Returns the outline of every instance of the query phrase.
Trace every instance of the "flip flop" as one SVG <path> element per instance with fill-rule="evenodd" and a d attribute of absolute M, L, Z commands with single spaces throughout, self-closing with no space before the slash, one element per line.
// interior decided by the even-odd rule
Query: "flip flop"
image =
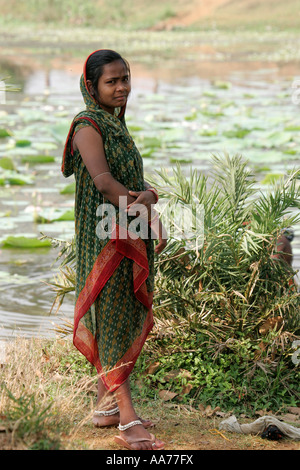
<path fill-rule="evenodd" d="M 130 441 L 120 436 L 114 436 L 114 441 L 118 444 L 128 449 L 129 450 L 137 450 L 131 446 L 137 443 L 147 442 L 151 442 L 152 448 L 154 450 L 163 450 L 165 445 L 164 442 L 162 446 L 157 446 L 156 443 L 156 437 L 152 434 L 150 432 L 150 439 L 144 438 Z"/>
<path fill-rule="evenodd" d="M 126 440 L 124 437 L 120 436 L 114 436 L 114 438 L 115 442 L 122 446 L 130 450 L 137 450 L 131 446 L 137 443 L 144 442 L 151 442 L 152 448 L 154 450 L 162 450 L 166 444 L 162 443 L 161 447 L 156 444 L 156 437 L 152 434 L 150 432 L 150 439 L 148 438 L 144 438 L 133 440 Z M 120 431 L 125 431 L 130 428 L 137 425 L 142 425 L 142 423 L 139 419 L 134 421 L 133 421 L 125 425 L 118 424 L 120 425 L 118 427 Z"/>

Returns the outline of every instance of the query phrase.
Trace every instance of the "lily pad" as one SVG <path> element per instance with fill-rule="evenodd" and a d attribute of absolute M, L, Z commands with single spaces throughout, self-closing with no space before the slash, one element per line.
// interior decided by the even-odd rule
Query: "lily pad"
<path fill-rule="evenodd" d="M 231 88 L 231 83 L 223 81 L 218 80 L 214 80 L 216 81 L 213 81 L 212 85 L 216 88 L 221 89 L 226 89 L 226 90 Z"/>
<path fill-rule="evenodd" d="M 50 130 L 51 133 L 55 140 L 60 143 L 64 143 L 65 142 L 69 131 L 70 125 L 70 123 L 68 122 L 63 122 L 61 123 L 60 123 L 51 127 Z"/>
<path fill-rule="evenodd" d="M 175 163 L 186 164 L 190 164 L 194 161 L 192 159 L 186 158 L 187 159 L 183 158 L 179 158 L 177 159 L 173 157 L 171 157 L 169 161 L 171 162 L 169 163 Z"/>
<path fill-rule="evenodd" d="M 1 128 L 0 131 L 0 138 L 5 138 L 11 136 L 12 134 L 11 132 L 5 129 Z"/>
<path fill-rule="evenodd" d="M 129 132 L 132 133 L 141 131 L 144 129 L 140 126 L 136 125 L 129 125 L 128 128 Z"/>
<path fill-rule="evenodd" d="M 261 184 L 271 184 L 275 182 L 284 176 L 285 175 L 281 174 L 269 173 L 271 174 L 267 174 L 263 180 L 262 179 Z"/>
<path fill-rule="evenodd" d="M 286 132 L 282 131 L 277 131 L 272 133 L 261 139 L 257 139 L 257 141 L 253 143 L 254 146 L 259 147 L 272 148 L 276 148 L 284 145 L 292 141 L 293 137 L 291 133 Z"/>
<path fill-rule="evenodd" d="M 2 290 L 6 289 L 8 284 L 24 285 L 27 284 L 35 283 L 35 279 L 31 279 L 27 276 L 20 275 L 16 273 L 13 274 L 13 276 L 10 272 L 4 271 L 0 271 L 0 278 L 3 284 L 5 283 L 1 289 Z"/>
<path fill-rule="evenodd" d="M 183 118 L 187 121 L 193 121 L 197 119 L 198 115 L 198 114 L 196 111 L 191 114 L 184 117 L 186 118 Z"/>
<path fill-rule="evenodd" d="M 288 131 L 300 131 L 300 126 L 295 126 L 291 125 L 284 128 L 286 129 L 283 130 Z"/>
<path fill-rule="evenodd" d="M 161 140 L 156 137 L 145 136 L 139 141 L 138 141 L 140 145 L 142 145 L 145 149 L 148 148 L 153 149 L 162 147 L 161 146 Z"/>
<path fill-rule="evenodd" d="M 55 143 L 51 142 L 35 142 L 33 145 L 34 149 L 39 150 L 45 151 L 46 150 L 55 150 L 57 149 L 57 145 Z"/>
<path fill-rule="evenodd" d="M 215 129 L 201 129 L 198 133 L 199 135 L 207 137 L 211 136 L 215 136 L 218 135 L 218 131 Z"/>
<path fill-rule="evenodd" d="M 6 239 L 1 242 L 2 247 L 5 248 L 19 248 L 23 249 L 34 248 L 40 248 L 51 247 L 51 242 L 48 240 L 40 240 L 37 238 L 27 238 L 23 236 L 18 237 L 14 236 L 8 236 Z"/>
<path fill-rule="evenodd" d="M 27 175 L 21 174 L 20 175 L 17 171 L 13 171 L 7 170 L 0 174 L 0 180 L 1 180 L 0 184 L 6 184 L 22 186 L 23 185 L 31 185 L 34 183 L 33 178 Z"/>
<path fill-rule="evenodd" d="M 74 221 L 74 209 L 65 211 L 66 210 L 58 209 L 54 209 L 50 208 L 49 210 L 45 209 L 39 212 L 35 218 L 35 222 L 38 223 L 49 223 L 61 221 Z"/>
<path fill-rule="evenodd" d="M 295 149 L 286 149 L 282 152 L 285 154 L 291 155 L 295 155 L 299 154 L 300 156 L 300 151 Z"/>
<path fill-rule="evenodd" d="M 2 157 L 0 160 L 0 167 L 7 170 L 15 170 L 15 166 L 11 158 L 7 157 Z"/>
<path fill-rule="evenodd" d="M 185 131 L 181 128 L 176 128 L 172 129 L 166 130 L 163 132 L 162 139 L 165 142 L 175 142 L 185 137 Z"/>
<path fill-rule="evenodd" d="M 249 129 L 241 128 L 238 128 L 234 129 L 226 131 L 223 132 L 223 135 L 228 138 L 243 138 L 251 132 Z"/>
<path fill-rule="evenodd" d="M 65 186 L 60 192 L 60 194 L 71 194 L 75 193 L 76 184 L 75 181 Z"/>
<path fill-rule="evenodd" d="M 22 155 L 21 162 L 24 163 L 34 164 L 37 163 L 47 163 L 56 161 L 54 156 L 42 155 L 24 155 L 23 157 Z"/>
<path fill-rule="evenodd" d="M 26 147 L 31 145 L 31 141 L 30 141 L 26 139 L 21 139 L 23 140 L 17 140 L 15 143 L 16 146 L 19 147 Z"/>

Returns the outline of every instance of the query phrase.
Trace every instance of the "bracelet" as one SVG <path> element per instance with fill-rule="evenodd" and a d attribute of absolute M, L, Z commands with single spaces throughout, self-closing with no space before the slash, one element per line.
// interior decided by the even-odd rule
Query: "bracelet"
<path fill-rule="evenodd" d="M 137 425 L 141 425 L 143 423 L 139 420 L 134 420 L 136 421 L 133 421 L 125 425 L 121 425 L 121 424 L 118 425 L 118 429 L 121 431 L 125 431 L 130 428 Z"/>
<path fill-rule="evenodd" d="M 152 187 L 148 188 L 147 187 L 147 191 L 150 191 L 155 195 L 156 199 L 156 203 L 157 203 L 159 198 L 158 193 L 156 189 Z"/>
<path fill-rule="evenodd" d="M 104 172 L 97 175 L 93 178 L 93 183 L 94 181 L 97 177 L 102 175 L 112 173 L 109 171 L 105 172 Z"/>
<path fill-rule="evenodd" d="M 110 416 L 119 413 L 119 410 L 118 405 L 116 408 L 108 410 L 94 411 L 94 415 L 97 416 Z"/>

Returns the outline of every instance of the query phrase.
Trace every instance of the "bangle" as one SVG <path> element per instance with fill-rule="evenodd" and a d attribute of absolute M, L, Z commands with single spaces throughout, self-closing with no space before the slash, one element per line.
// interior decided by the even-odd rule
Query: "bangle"
<path fill-rule="evenodd" d="M 146 189 L 148 190 L 146 191 L 150 191 L 155 195 L 156 201 L 157 204 L 159 198 L 158 193 L 156 189 L 152 187 Z"/>
<path fill-rule="evenodd" d="M 105 172 L 104 172 L 97 175 L 93 178 L 93 183 L 94 181 L 97 177 L 102 175 L 112 173 L 109 171 Z"/>

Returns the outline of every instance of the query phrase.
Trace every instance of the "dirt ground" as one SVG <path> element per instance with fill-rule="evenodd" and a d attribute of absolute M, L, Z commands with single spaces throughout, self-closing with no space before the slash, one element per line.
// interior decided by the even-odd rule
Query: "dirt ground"
<path fill-rule="evenodd" d="M 154 428 L 150 431 L 166 443 L 165 450 L 239 450 L 300 450 L 300 442 L 285 438 L 278 441 L 272 441 L 264 439 L 259 436 L 237 434 L 218 430 L 222 418 L 206 418 L 198 417 L 194 414 L 184 416 L 180 413 L 177 418 L 174 416 L 157 421 Z M 118 434 L 118 428 L 95 428 L 91 423 L 87 423 L 68 438 L 73 444 L 84 443 L 89 450 L 108 450 L 112 451 L 125 450 L 114 442 L 114 436 Z M 249 423 L 254 420 L 248 420 Z"/>
<path fill-rule="evenodd" d="M 192 2 L 188 2 L 185 7 L 183 6 L 179 13 L 172 17 L 168 19 L 157 24 L 153 29 L 171 29 L 175 26 L 179 26 L 184 27 L 189 26 L 195 23 L 195 22 L 213 14 L 217 8 L 225 4 L 230 2 L 230 0 L 211 0 L 208 2 L 200 2 L 196 0 Z"/>

